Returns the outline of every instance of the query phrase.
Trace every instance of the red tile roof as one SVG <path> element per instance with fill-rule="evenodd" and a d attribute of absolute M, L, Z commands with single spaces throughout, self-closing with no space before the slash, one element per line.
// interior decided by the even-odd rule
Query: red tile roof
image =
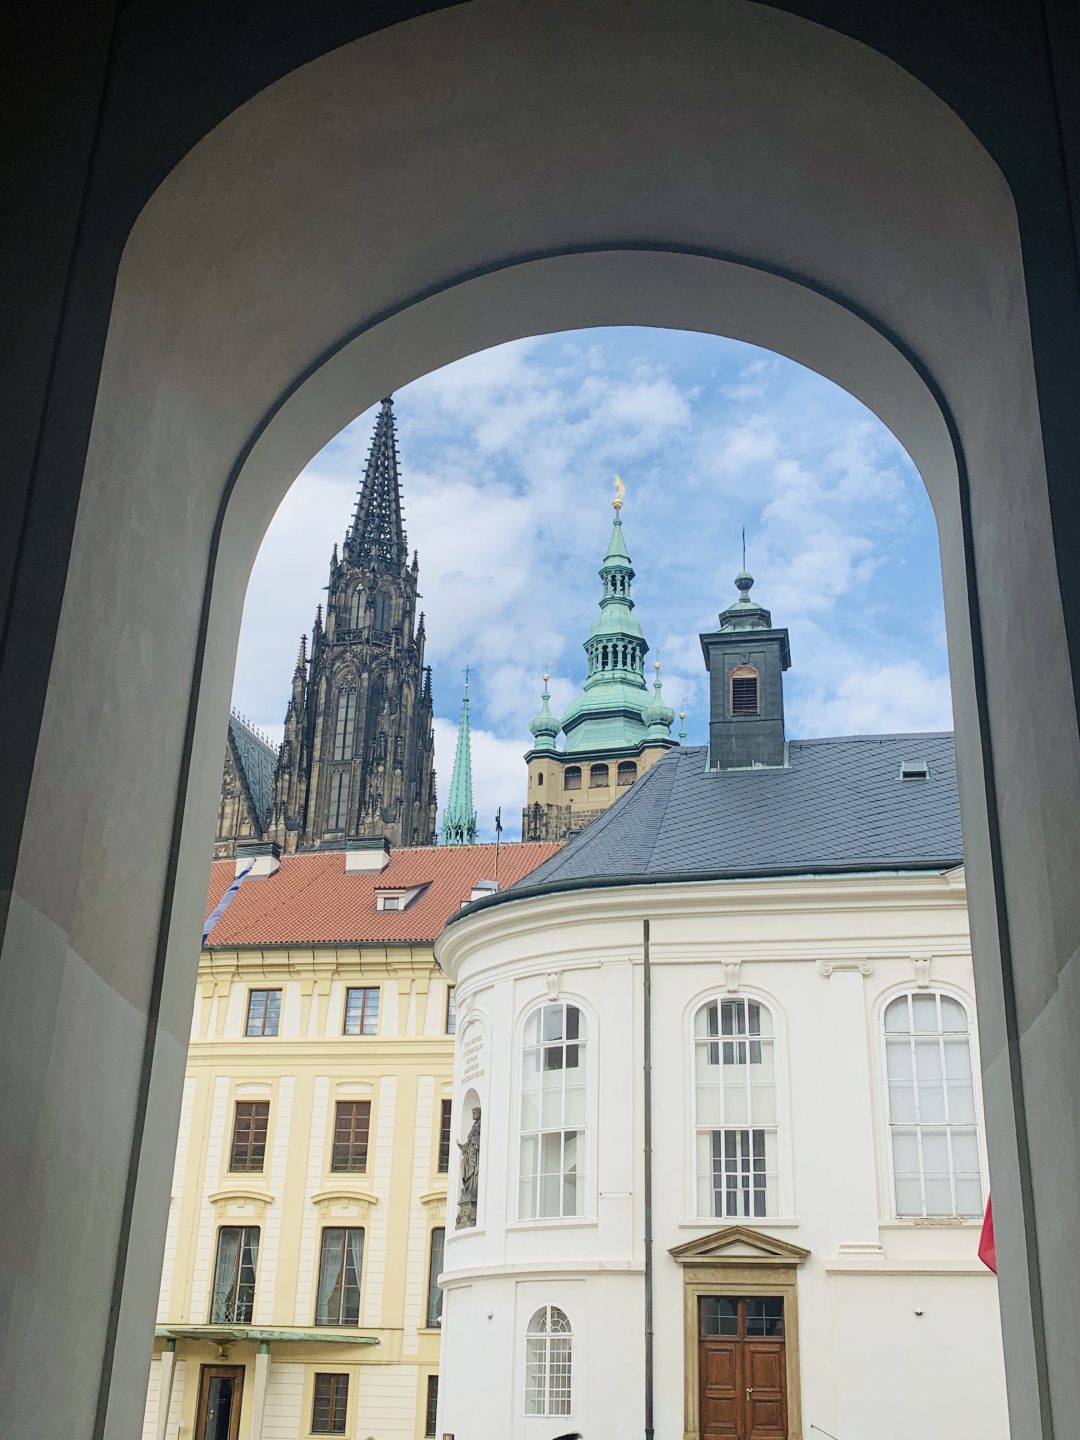
<path fill-rule="evenodd" d="M 279 870 L 270 877 L 245 879 L 211 933 L 206 948 L 288 945 L 292 944 L 431 943 L 439 936 L 449 916 L 461 907 L 477 881 L 495 879 L 495 845 L 402 848 L 393 851 L 384 870 L 345 873 L 345 851 L 329 851 L 282 856 Z M 556 854 L 561 845 L 552 841 L 503 844 L 499 850 L 498 882 L 503 890 Z M 212 863 L 207 909 L 211 913 L 235 877 L 235 861 L 221 860 Z M 404 911 L 377 911 L 375 891 L 420 886 L 427 886 Z"/>

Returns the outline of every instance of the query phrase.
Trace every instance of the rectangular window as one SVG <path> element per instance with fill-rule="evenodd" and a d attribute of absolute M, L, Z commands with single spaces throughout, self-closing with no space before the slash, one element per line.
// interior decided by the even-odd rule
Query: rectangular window
<path fill-rule="evenodd" d="M 278 1036 L 279 1028 L 282 993 L 280 989 L 264 990 L 249 990 L 247 1019 L 245 1032 L 248 1037 Z"/>
<path fill-rule="evenodd" d="M 449 986 L 447 995 L 445 1034 L 450 1035 L 456 1034 L 456 998 L 455 987 Z"/>
<path fill-rule="evenodd" d="M 586 1034 L 582 1014 L 576 1006 L 558 1002 L 539 1006 L 527 1020 L 523 1055 L 521 1129 L 519 1160 L 519 1218 L 557 1218 L 584 1214 L 585 1202 L 584 1183 L 586 1096 L 585 1053 Z"/>
<path fill-rule="evenodd" d="M 327 820 L 328 829 L 340 831 L 347 828 L 350 787 L 350 771 L 345 768 L 332 772 L 331 779 L 330 801 Z"/>
<path fill-rule="evenodd" d="M 440 1227 L 432 1230 L 431 1235 L 429 1259 L 427 1316 L 426 1322 L 428 1327 L 436 1327 L 441 1325 L 443 1294 L 437 1283 L 437 1279 L 443 1268 L 445 1241 L 445 1228 Z"/>
<path fill-rule="evenodd" d="M 755 1002 L 738 999 L 710 1004 L 707 1008 L 707 1032 L 710 1037 L 718 1036 L 717 1043 L 709 1045 L 709 1064 L 718 1065 L 723 1060 L 724 1066 L 753 1064 L 758 1065 L 762 1063 L 761 1026 L 761 1006 Z"/>
<path fill-rule="evenodd" d="M 226 1226 L 219 1230 L 211 1305 L 210 1324 L 246 1324 L 252 1321 L 256 1271 L 260 1232 L 257 1227 L 240 1227 Z"/>
<path fill-rule="evenodd" d="M 346 992 L 344 1031 L 345 1035 L 357 1035 L 371 1036 L 377 1034 L 377 1027 L 379 1004 L 379 987 L 349 987 Z"/>
<path fill-rule="evenodd" d="M 451 1118 L 452 1104 L 451 1100 L 443 1099 L 441 1103 L 439 1142 L 437 1172 L 441 1174 L 447 1173 L 449 1169 L 451 1142 Z"/>
<path fill-rule="evenodd" d="M 335 732 L 333 758 L 336 763 L 353 759 L 355 712 L 355 691 L 350 688 L 339 693 Z"/>
<path fill-rule="evenodd" d="M 367 1168 L 371 1102 L 366 1100 L 337 1102 L 335 1112 L 335 1122 L 331 1169 L 335 1172 L 365 1172 Z"/>
<path fill-rule="evenodd" d="M 768 1198 L 774 1177 L 767 1164 L 767 1131 L 756 1129 L 718 1129 L 711 1133 L 711 1163 L 713 1202 L 712 1215 L 733 1218 L 765 1217 L 769 1212 Z"/>
<path fill-rule="evenodd" d="M 354 1326 L 359 1324 L 360 1294 L 364 1240 L 364 1230 L 357 1227 L 328 1227 L 322 1230 L 318 1290 L 315 1323 L 320 1326 Z"/>
<path fill-rule="evenodd" d="M 733 675 L 731 681 L 731 712 L 733 716 L 757 715 L 759 711 L 758 688 L 758 678 L 754 676 L 745 676 Z"/>
<path fill-rule="evenodd" d="M 349 1376 L 342 1373 L 316 1373 L 314 1381 L 312 1422 L 311 1429 L 313 1434 L 345 1434 L 346 1428 Z"/>
<path fill-rule="evenodd" d="M 438 1375 L 428 1375 L 427 1380 L 427 1386 L 424 1437 L 436 1437 L 436 1432 L 439 1379 Z"/>
<path fill-rule="evenodd" d="M 263 1172 L 268 1128 L 269 1101 L 238 1101 L 236 1105 L 229 1168 L 232 1172 Z"/>

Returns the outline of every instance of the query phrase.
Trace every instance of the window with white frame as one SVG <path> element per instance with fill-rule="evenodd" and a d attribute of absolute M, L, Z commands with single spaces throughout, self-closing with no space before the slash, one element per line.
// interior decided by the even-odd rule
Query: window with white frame
<path fill-rule="evenodd" d="M 548 1305 L 536 1310 L 529 1321 L 526 1340 L 525 1411 L 529 1416 L 566 1416 L 572 1414 L 572 1328 L 566 1315 L 559 1307 Z"/>
<path fill-rule="evenodd" d="M 534 1009 L 525 1022 L 523 1050 L 519 1187 L 519 1215 L 521 1219 L 560 1218 L 584 1215 L 585 1206 L 586 1084 L 586 1027 L 583 1014 L 575 1005 L 563 1002 L 548 1002 Z"/>
<path fill-rule="evenodd" d="M 736 1219 L 769 1217 L 779 1214 L 779 1127 L 772 1013 L 763 1002 L 739 996 L 712 998 L 699 1007 L 694 1018 L 693 1056 L 695 1103 L 695 1179 L 697 1212 L 700 1216 Z"/>
<path fill-rule="evenodd" d="M 960 1000 L 939 992 L 927 991 L 903 994 L 890 1002 L 883 1013 L 890 1143 L 897 1217 L 978 1217 L 983 1209 L 968 1012 Z"/>

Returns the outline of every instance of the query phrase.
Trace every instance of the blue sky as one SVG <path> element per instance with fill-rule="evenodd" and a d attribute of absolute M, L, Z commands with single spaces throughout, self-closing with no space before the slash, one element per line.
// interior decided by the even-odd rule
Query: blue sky
<path fill-rule="evenodd" d="M 395 396 L 407 531 L 419 554 L 434 684 L 440 796 L 448 793 L 464 666 L 471 666 L 475 788 L 481 832 L 488 835 L 500 804 L 509 838 L 517 838 L 530 720 L 538 709 L 543 668 L 552 663 L 552 710 L 564 709 L 584 679 L 584 640 L 600 597 L 598 570 L 610 531 L 612 474 L 618 470 L 627 486 L 623 529 L 637 574 L 634 599 L 652 654 L 662 661 L 665 699 L 677 710 L 685 706 L 689 743 L 703 743 L 707 732 L 707 690 L 697 637 L 733 599 L 743 525 L 755 596 L 791 634 L 792 667 L 785 682 L 789 737 L 951 728 L 951 716 L 936 527 L 922 481 L 893 435 L 849 394 L 793 362 L 741 343 L 712 336 L 634 328 L 609 328 L 522 340 L 479 353 L 410 384 Z M 374 420 L 373 410 L 361 415 L 313 458 L 288 493 L 268 531 L 251 577 L 238 655 L 233 704 L 273 739 L 279 738 L 298 641 L 323 596 L 329 553 L 349 522 Z"/>

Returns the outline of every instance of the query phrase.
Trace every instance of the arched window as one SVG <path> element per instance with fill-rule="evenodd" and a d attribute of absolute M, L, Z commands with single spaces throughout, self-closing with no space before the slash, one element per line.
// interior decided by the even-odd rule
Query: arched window
<path fill-rule="evenodd" d="M 757 670 L 752 665 L 744 664 L 734 668 L 730 675 L 730 715 L 735 716 L 755 716 L 759 714 L 759 678 Z"/>
<path fill-rule="evenodd" d="M 694 1016 L 695 1154 L 697 1212 L 700 1217 L 748 1218 L 774 1216 L 779 1213 L 779 1131 L 772 1014 L 762 1002 L 743 997 L 719 997 L 706 1001 Z"/>
<path fill-rule="evenodd" d="M 581 768 L 577 766 L 569 766 L 564 771 L 564 790 L 579 790 L 581 787 Z"/>
<path fill-rule="evenodd" d="M 356 694 L 352 687 L 342 689 L 339 693 L 334 738 L 333 760 L 338 762 L 352 759 L 355 737 Z"/>
<path fill-rule="evenodd" d="M 537 1416 L 569 1416 L 572 1412 L 572 1329 L 567 1316 L 559 1307 L 547 1305 L 536 1310 L 530 1319 L 526 1335 L 526 1414 Z"/>
<path fill-rule="evenodd" d="M 607 787 L 609 780 L 609 770 L 607 764 L 598 763 L 594 764 L 590 767 L 590 788 L 602 788 Z"/>
<path fill-rule="evenodd" d="M 363 601 L 363 587 L 358 585 L 353 594 L 351 605 L 350 622 L 350 628 L 355 630 L 360 628 L 362 615 Z"/>
<path fill-rule="evenodd" d="M 982 1215 L 983 1201 L 978 1147 L 968 1011 L 959 1000 L 945 994 L 930 991 L 904 994 L 891 1001 L 883 1013 L 890 1135 L 896 1212 L 899 1217 Z"/>
<path fill-rule="evenodd" d="M 544 771 L 537 771 L 537 785 L 542 786 L 544 782 Z"/>
<path fill-rule="evenodd" d="M 618 763 L 617 776 L 617 785 L 620 787 L 629 786 L 633 784 L 637 777 L 637 767 L 635 762 L 631 761 L 623 761 Z"/>
<path fill-rule="evenodd" d="M 525 1021 L 523 1049 L 519 1189 L 519 1215 L 521 1219 L 556 1218 L 583 1215 L 585 1208 L 584 1176 L 586 1133 L 586 1028 L 583 1013 L 573 1004 L 552 1001 L 535 1008 Z"/>

